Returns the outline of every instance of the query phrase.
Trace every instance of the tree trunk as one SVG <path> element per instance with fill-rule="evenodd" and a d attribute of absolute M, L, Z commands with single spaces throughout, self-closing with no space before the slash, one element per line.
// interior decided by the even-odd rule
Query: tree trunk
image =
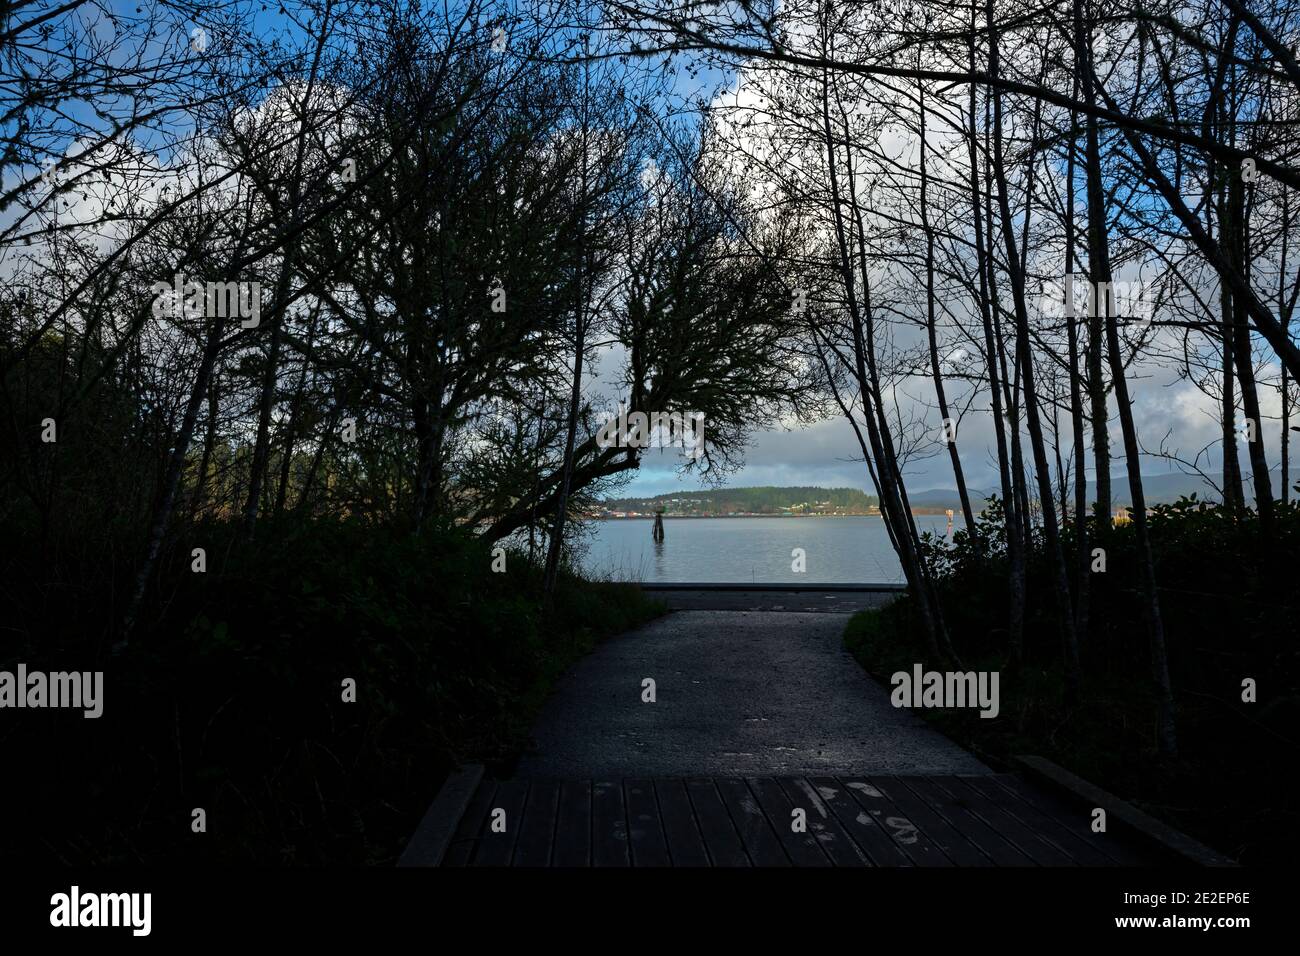
<path fill-rule="evenodd" d="M 1223 486 L 1224 504 L 1236 521 L 1242 520 L 1245 511 L 1243 480 L 1240 469 L 1235 421 L 1235 360 L 1233 355 L 1234 347 L 1232 294 L 1227 288 L 1221 287 L 1220 294 L 1222 317 L 1221 332 L 1222 354 L 1221 423 L 1223 449 Z"/>
<path fill-rule="evenodd" d="M 573 470 L 577 423 L 581 402 L 581 386 L 586 337 L 586 316 L 587 308 L 585 278 L 587 265 L 585 244 L 587 187 L 587 75 L 584 70 L 582 145 L 582 161 L 578 259 L 576 264 L 577 296 L 575 315 L 575 343 L 572 381 L 566 427 L 566 434 L 559 491 L 543 581 L 544 602 L 549 606 L 553 596 L 562 549 Z M 588 41 L 584 38 L 584 50 Z"/>
<path fill-rule="evenodd" d="M 1020 269 L 1010 208 L 1003 155 L 1001 92 L 996 88 L 992 92 L 993 116 L 994 176 L 1016 321 L 1017 358 L 1021 369 L 1026 416 L 1037 479 L 1046 544 L 1054 567 L 1057 598 L 1064 648 L 1067 704 L 1077 700 L 1081 679 L 1078 644 L 1074 624 L 1068 569 L 1060 539 L 1053 499 L 1050 474 L 1037 399 L 1023 274 Z M 993 10 L 993 0 L 986 0 L 986 14 L 989 33 L 989 73 L 995 77 L 999 75 L 998 35 Z"/>
<path fill-rule="evenodd" d="M 1095 511 L 1098 534 L 1104 539 L 1111 525 L 1113 501 L 1110 468 L 1109 426 L 1104 366 L 1106 350 L 1105 331 L 1110 309 L 1110 296 L 1106 295 L 1100 309 L 1096 307 L 1098 296 L 1094 293 L 1104 282 L 1107 289 L 1112 279 L 1109 258 L 1106 211 L 1102 181 L 1098 121 L 1090 111 L 1085 119 L 1085 174 L 1087 209 L 1088 278 L 1094 294 L 1089 295 L 1087 356 L 1088 362 L 1087 389 L 1090 401 L 1095 483 Z M 1082 0 L 1074 0 L 1075 64 L 1084 67 L 1082 81 L 1085 103 L 1091 108 L 1096 106 L 1095 90 L 1087 68 L 1091 63 L 1091 18 L 1085 23 L 1082 10 Z"/>
<path fill-rule="evenodd" d="M 975 526 L 973 513 L 958 450 L 955 422 L 949 431 L 950 413 L 943 382 L 943 375 L 938 353 L 935 304 L 935 235 L 928 216 L 928 180 L 926 158 L 926 129 L 924 91 L 922 86 L 918 85 L 920 108 L 920 171 L 921 175 L 920 194 L 921 218 L 926 240 L 927 332 L 930 361 L 937 402 L 945 430 L 944 436 L 958 492 L 967 533 L 973 535 Z"/>
<path fill-rule="evenodd" d="M 1128 391 L 1116 319 L 1108 316 L 1105 324 L 1112 384 L 1115 391 L 1124 446 L 1134 522 L 1138 544 L 1138 558 L 1145 600 L 1142 605 L 1148 629 L 1152 674 L 1158 692 L 1157 741 L 1161 754 L 1172 757 L 1177 751 L 1176 720 L 1154 561 L 1148 530 L 1143 485 L 1140 471 L 1141 459 Z M 1090 241 L 1096 244 L 1101 266 L 1109 282 L 1109 263 L 1102 230 L 1092 228 L 1098 212 L 1104 210 L 1100 176 L 1088 175 L 1087 181 L 1090 228 Z M 1086 102 L 1091 106 L 1095 101 L 1097 80 L 1084 33 L 1079 27 L 1081 17 L 1076 1 L 1076 41 L 1082 54 L 1079 64 Z M 1150 172 L 1150 159 L 1135 138 L 1126 136 Z M 1162 190 L 1168 201 L 1167 180 L 1163 180 Z"/>
<path fill-rule="evenodd" d="M 1261 534 L 1266 540 L 1273 535 L 1274 513 L 1272 492 L 1264 443 L 1263 421 L 1258 400 L 1248 322 L 1240 301 L 1234 296 L 1232 314 L 1233 353 L 1246 418 L 1248 422 L 1247 449 L 1251 464 L 1256 509 L 1260 519 Z M 1247 280 L 1250 274 L 1250 260 L 1245 219 L 1244 184 L 1238 175 L 1229 179 L 1229 213 L 1231 233 L 1229 253 L 1235 266 Z"/>
<path fill-rule="evenodd" d="M 572 383 L 567 420 L 561 480 L 544 575 L 543 591 L 547 602 L 551 599 L 557 578 L 567 514 L 568 499 L 571 488 L 577 421 L 580 405 L 585 329 L 582 316 L 586 304 L 580 304 L 577 324 Z"/>
<path fill-rule="evenodd" d="M 278 302 L 267 355 L 267 362 L 260 393 L 258 423 L 253 455 L 251 460 L 249 489 L 244 508 L 243 533 L 246 539 L 252 540 L 260 507 L 261 494 L 265 475 L 268 469 L 270 453 L 270 423 L 278 377 L 278 369 L 282 335 L 281 327 L 283 312 L 282 306 Z M 282 290 L 276 293 L 282 295 Z"/>
<path fill-rule="evenodd" d="M 1112 320 L 1108 324 L 1109 356 L 1125 449 L 1134 523 L 1138 540 L 1138 555 L 1145 599 L 1143 606 L 1149 630 L 1151 666 L 1158 693 L 1158 724 L 1157 731 L 1159 750 L 1164 756 L 1174 756 L 1177 751 L 1176 720 L 1153 556 L 1149 538 L 1143 486 L 1140 471 L 1140 453 L 1125 378 L 1116 321 Z"/>
<path fill-rule="evenodd" d="M 908 524 L 898 492 L 895 464 L 885 450 L 885 439 L 880 430 L 881 419 L 874 408 L 875 394 L 867 368 L 867 346 L 853 272 L 853 257 L 849 247 L 842 209 L 834 134 L 831 124 L 829 108 L 829 79 L 823 72 L 822 85 L 822 110 L 828 162 L 828 180 L 831 192 L 832 215 L 839 252 L 839 264 L 853 329 L 855 373 L 864 408 L 864 417 L 880 484 L 881 506 L 894 530 L 902 566 L 921 618 L 928 651 L 935 660 L 941 653 L 931 594 L 911 535 L 907 532 Z"/>
<path fill-rule="evenodd" d="M 194 520 L 204 503 L 207 487 L 208 474 L 214 449 L 219 406 L 218 397 L 218 377 L 214 375 L 210 384 L 207 397 L 208 407 L 208 419 L 202 454 L 194 490 L 191 497 L 190 520 Z"/>
<path fill-rule="evenodd" d="M 992 312 L 996 291 L 992 257 L 985 243 L 983 226 L 984 206 L 981 196 L 977 134 L 977 87 L 972 83 L 969 88 L 968 115 L 971 133 L 968 142 L 973 220 L 978 273 L 980 315 L 984 334 L 987 372 L 998 461 L 1005 538 L 1008 562 L 1008 638 L 1012 661 L 1018 665 L 1022 657 L 1025 592 L 1024 556 L 1016 518 L 1002 400 L 997 343 L 995 339 Z M 971 37 L 968 47 L 971 73 L 976 70 L 975 38 L 977 6 L 971 5 Z"/>
<path fill-rule="evenodd" d="M 1068 355 L 1071 424 L 1073 436 L 1074 478 L 1074 514 L 1076 557 L 1075 626 L 1081 645 L 1086 639 L 1090 630 L 1091 553 L 1088 529 L 1088 506 L 1085 461 L 1085 430 L 1080 369 L 1079 328 L 1072 294 L 1067 293 L 1065 307 Z M 1066 226 L 1067 238 L 1065 272 L 1067 276 L 1073 274 L 1075 263 L 1075 149 L 1078 137 L 1077 115 L 1072 113 L 1070 144 L 1067 165 L 1067 185 Z M 1076 69 L 1075 82 L 1077 96 L 1078 73 Z"/>
<path fill-rule="evenodd" d="M 150 579 L 157 561 L 176 500 L 181 476 L 200 408 L 204 400 L 220 349 L 222 335 L 227 324 L 224 316 L 212 320 L 205 342 L 194 384 L 187 402 L 180 431 L 176 438 L 150 525 L 144 557 L 137 571 L 132 595 L 122 625 L 119 647 L 125 645 L 132 635 Z"/>
<path fill-rule="evenodd" d="M 288 421 L 285 424 L 282 457 L 274 506 L 274 513 L 280 516 L 285 510 L 294 454 L 308 378 L 308 360 L 304 358 L 303 368 L 296 387 Z M 307 353 L 310 354 L 314 341 L 315 326 L 314 321 L 310 328 L 307 340 Z"/>

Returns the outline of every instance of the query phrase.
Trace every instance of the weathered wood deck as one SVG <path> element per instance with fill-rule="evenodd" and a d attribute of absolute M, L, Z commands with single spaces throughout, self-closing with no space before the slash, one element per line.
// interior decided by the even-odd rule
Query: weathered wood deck
<path fill-rule="evenodd" d="M 580 867 L 921 866 L 1130 866 L 1169 862 L 1120 835 L 1092 833 L 1088 809 L 1073 805 L 1012 773 L 978 776 L 774 777 L 679 779 L 664 778 L 611 781 L 482 780 L 477 786 L 446 850 L 442 866 Z M 795 832 L 791 822 L 796 808 L 806 811 L 807 832 Z M 504 810 L 504 832 L 495 832 L 491 824 L 499 812 Z"/>

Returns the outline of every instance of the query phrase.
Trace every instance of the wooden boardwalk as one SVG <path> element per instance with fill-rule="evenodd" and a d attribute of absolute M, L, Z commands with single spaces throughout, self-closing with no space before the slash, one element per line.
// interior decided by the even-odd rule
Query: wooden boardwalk
<path fill-rule="evenodd" d="M 577 867 L 924 866 L 1141 866 L 1169 861 L 1118 835 L 1092 833 L 1088 808 L 1071 804 L 1012 773 L 977 776 L 772 777 L 680 779 L 662 778 L 613 781 L 481 780 L 446 849 L 443 866 Z M 807 832 L 795 832 L 796 809 L 804 811 Z"/>

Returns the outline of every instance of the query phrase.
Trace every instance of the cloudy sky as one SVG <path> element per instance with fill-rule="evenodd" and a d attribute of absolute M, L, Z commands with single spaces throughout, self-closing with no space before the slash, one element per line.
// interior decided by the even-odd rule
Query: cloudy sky
<path fill-rule="evenodd" d="M 842 415 L 800 429 L 755 432 L 742 469 L 727 478 L 728 486 L 767 485 L 807 485 L 829 487 L 855 487 L 873 494 L 853 431 Z M 1136 422 L 1145 447 L 1154 452 L 1168 433 L 1167 449 L 1189 459 L 1210 444 L 1212 459 L 1201 466 L 1210 473 L 1220 471 L 1219 427 L 1213 402 L 1188 381 L 1179 381 L 1166 369 L 1152 369 L 1150 375 L 1133 383 Z M 969 487 L 993 491 L 998 482 L 994 439 L 989 414 L 977 404 L 959 425 L 958 445 Z M 676 449 L 648 449 L 643 457 L 641 467 L 623 493 L 634 496 L 698 489 L 705 486 L 691 476 L 680 477 L 678 471 L 684 460 Z M 911 460 L 907 469 L 908 489 L 955 488 L 948 457 L 936 441 Z M 1265 422 L 1265 442 L 1276 485 L 1279 446 L 1277 417 L 1281 409 L 1276 391 L 1261 391 L 1265 414 L 1275 417 Z M 1152 454 L 1144 459 L 1142 473 L 1150 475 L 1177 473 L 1177 466 Z M 1112 452 L 1122 452 L 1117 423 L 1111 422 Z M 928 413 L 937 437 L 939 425 L 937 412 Z M 1249 468 L 1244 444 L 1238 448 L 1243 467 Z M 1115 465 L 1114 474 L 1122 475 L 1122 462 Z"/>

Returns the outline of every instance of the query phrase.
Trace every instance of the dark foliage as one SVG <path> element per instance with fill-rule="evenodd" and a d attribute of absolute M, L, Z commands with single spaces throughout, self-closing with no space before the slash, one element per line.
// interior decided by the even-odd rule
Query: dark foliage
<path fill-rule="evenodd" d="M 32 670 L 103 669 L 104 716 L 87 721 L 78 710 L 6 710 L 4 760 L 22 786 L 5 786 L 5 856 L 72 863 L 253 862 L 261 864 L 392 863 L 454 761 L 509 762 L 524 744 L 533 713 L 554 677 L 601 636 L 635 626 L 659 611 L 632 586 L 593 584 L 562 575 L 550 615 L 539 613 L 540 575 L 520 554 L 507 557 L 507 573 L 493 574 L 488 547 L 459 529 L 428 530 L 420 536 L 343 520 L 271 527 L 256 546 L 236 545 L 236 530 L 228 523 L 199 524 L 162 570 L 157 601 L 142 632 L 118 655 L 111 649 L 112 591 L 52 585 L 33 551 L 20 545 L 36 540 L 6 527 L 2 560 L 7 604 L 0 618 L 0 670 L 24 663 Z M 190 548 L 202 546 L 210 557 L 206 574 L 190 572 Z M 191 811 L 206 809 L 207 833 L 191 833 Z M 356 680 L 356 703 L 342 702 L 345 678 Z"/>
<path fill-rule="evenodd" d="M 1300 556 L 1300 507 L 1279 505 L 1274 537 L 1265 540 L 1254 513 L 1237 522 L 1222 508 L 1187 498 L 1150 510 L 1150 528 L 1162 593 L 1181 740 L 1179 758 L 1165 761 L 1157 757 L 1155 693 L 1150 681 L 1132 524 L 1106 529 L 1098 546 L 1106 548 L 1106 572 L 1091 574 L 1091 631 L 1083 643 L 1084 687 L 1076 707 L 1063 704 L 1060 638 L 1045 576 L 1050 572 L 1039 536 L 1030 557 L 1025 662 L 1015 670 L 1006 655 L 1005 559 L 997 549 L 1001 527 L 997 505 L 983 516 L 977 538 L 958 532 L 950 546 L 931 538 L 928 553 L 962 669 L 1001 671 L 1001 714 L 985 720 L 972 710 L 922 710 L 953 738 L 997 762 L 1025 753 L 1042 754 L 1248 864 L 1281 862 L 1296 853 L 1300 805 L 1282 770 L 1300 756 L 1300 654 L 1293 637 L 1299 602 L 1293 571 Z M 845 642 L 867 669 L 884 680 L 920 661 L 928 669 L 950 669 L 953 663 L 928 659 L 911 600 L 906 597 L 884 609 L 855 616 Z M 1258 683 L 1258 703 L 1242 702 L 1242 681 L 1250 677 Z"/>

